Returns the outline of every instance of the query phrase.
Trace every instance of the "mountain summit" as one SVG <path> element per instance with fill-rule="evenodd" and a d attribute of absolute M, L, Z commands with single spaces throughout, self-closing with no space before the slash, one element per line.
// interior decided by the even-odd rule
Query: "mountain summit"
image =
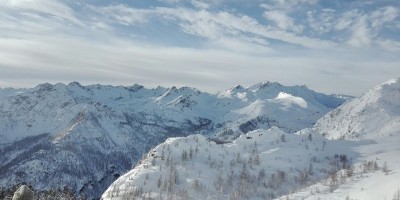
<path fill-rule="evenodd" d="M 389 130 L 398 130 L 400 127 L 400 78 L 396 79 L 392 79 L 384 83 L 379 85 L 368 91 L 360 97 L 352 100 L 338 107 L 337 109 L 333 110 L 319 120 L 317 122 L 314 128 L 317 132 L 321 133 L 332 139 L 345 138 L 362 139 L 380 136 L 385 136 L 382 134 L 391 134 Z"/>

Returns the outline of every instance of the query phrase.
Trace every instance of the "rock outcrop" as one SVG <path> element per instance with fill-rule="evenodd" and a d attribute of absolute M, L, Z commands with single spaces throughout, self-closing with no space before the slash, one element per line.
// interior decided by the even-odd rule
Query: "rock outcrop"
<path fill-rule="evenodd" d="M 23 186 L 20 186 L 18 190 L 15 192 L 13 197 L 12 200 L 33 200 L 34 198 L 33 191 L 29 189 L 29 187 L 25 185 L 21 185 Z"/>

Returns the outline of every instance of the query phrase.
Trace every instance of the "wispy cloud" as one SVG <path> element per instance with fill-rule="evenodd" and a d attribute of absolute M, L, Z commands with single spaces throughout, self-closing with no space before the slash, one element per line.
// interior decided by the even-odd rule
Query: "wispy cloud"
<path fill-rule="evenodd" d="M 334 42 L 305 36 L 299 36 L 291 32 L 281 29 L 277 29 L 261 24 L 257 20 L 246 15 L 224 11 L 194 10 L 196 9 L 178 7 L 178 8 L 159 7 L 151 9 L 143 9 L 129 8 L 125 6 L 118 5 L 114 5 L 106 8 L 100 8 L 91 7 L 95 10 L 108 18 L 116 18 L 121 23 L 128 25 L 135 25 L 127 22 L 143 22 L 152 17 L 154 21 L 158 18 L 164 20 L 169 20 L 179 25 L 182 31 L 188 34 L 205 38 L 212 40 L 226 39 L 233 36 L 240 39 L 245 37 L 247 41 L 258 42 L 260 38 L 278 40 L 286 43 L 303 46 L 308 48 L 323 49 L 333 48 L 336 44 Z M 291 30 L 295 30 L 300 31 L 301 27 L 291 24 Z M 285 22 L 279 22 L 282 26 L 286 26 Z M 121 13 L 129 13 L 122 16 Z M 278 20 L 279 16 L 274 18 Z"/>
<path fill-rule="evenodd" d="M 400 43 L 399 41 L 389 40 L 381 39 L 379 39 L 376 41 L 379 46 L 384 49 L 388 51 L 390 51 L 400 53 Z"/>
<path fill-rule="evenodd" d="M 128 26 L 135 25 L 143 23 L 148 22 L 150 16 L 151 18 L 151 14 L 156 14 L 152 10 L 140 9 L 129 7 L 125 5 L 121 4 L 116 5 L 102 7 L 99 7 L 88 5 L 87 8 L 105 17 L 105 21 L 111 23 L 116 23 Z"/>
<path fill-rule="evenodd" d="M 264 13 L 265 18 L 273 22 L 281 29 L 285 31 L 293 31 L 297 33 L 301 33 L 303 30 L 303 26 L 299 25 L 295 25 L 293 18 L 285 14 L 284 12 L 280 11 L 268 11 Z"/>
<path fill-rule="evenodd" d="M 43 0 L 39 1 L 31 0 L 2 0 L 0 3 L 0 9 L 11 9 L 15 12 L 21 13 L 31 13 L 46 14 L 73 22 L 79 24 L 81 23 L 75 16 L 74 11 L 70 7 L 63 3 L 57 0 Z"/>
<path fill-rule="evenodd" d="M 321 12 L 310 11 L 308 14 L 308 22 L 310 23 L 310 27 L 316 32 L 320 34 L 324 34 L 328 37 L 339 42 L 342 42 L 356 48 L 367 47 L 374 45 L 381 41 L 384 33 L 388 31 L 388 27 L 395 27 L 396 22 L 399 17 L 399 8 L 391 6 L 386 6 L 384 7 L 378 7 L 367 12 L 356 8 L 340 12 L 338 11 L 329 9 Z M 398 30 L 398 28 L 393 28 Z"/>
<path fill-rule="evenodd" d="M 316 0 L 273 0 L 266 3 L 261 4 L 261 8 L 262 7 L 268 10 L 282 10 L 288 13 L 294 12 L 294 11 L 305 8 L 305 6 L 311 6 L 315 5 L 320 1 Z"/>

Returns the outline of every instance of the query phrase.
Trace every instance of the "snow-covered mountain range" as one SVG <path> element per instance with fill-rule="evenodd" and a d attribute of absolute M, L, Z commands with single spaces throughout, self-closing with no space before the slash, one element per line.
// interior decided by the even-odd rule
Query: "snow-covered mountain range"
<path fill-rule="evenodd" d="M 237 136 L 259 129 L 267 129 L 275 126 L 286 132 L 293 133 L 307 127 L 312 127 L 319 118 L 352 97 L 333 95 L 326 95 L 312 91 L 304 86 L 284 86 L 278 83 L 266 82 L 245 88 L 240 86 L 215 94 L 209 94 L 190 87 L 176 88 L 177 87 L 147 89 L 140 85 L 135 85 L 128 87 L 119 87 L 99 85 L 83 86 L 76 82 L 67 85 L 61 84 L 42 84 L 34 88 L 26 89 L 0 89 L 0 162 L 0 186 L 5 187 L 23 182 L 30 183 L 38 189 L 67 186 L 78 192 L 87 194 L 92 197 L 97 197 L 122 173 L 131 168 L 145 152 L 169 137 L 186 136 L 193 134 L 202 134 L 218 142 L 234 140 Z"/>
<path fill-rule="evenodd" d="M 360 97 L 349 101 L 331 111 L 317 122 L 313 128 L 306 128 L 294 134 L 289 134 L 276 127 L 265 130 L 255 130 L 242 135 L 231 143 L 217 144 L 200 135 L 195 135 L 187 137 L 171 138 L 154 148 L 141 160 L 140 164 L 114 182 L 101 197 L 105 200 L 119 200 L 127 197 L 137 199 L 294 199 L 298 200 L 331 199 L 365 200 L 388 199 L 396 200 L 400 199 L 400 126 L 400 79 L 393 79 L 368 91 Z"/>

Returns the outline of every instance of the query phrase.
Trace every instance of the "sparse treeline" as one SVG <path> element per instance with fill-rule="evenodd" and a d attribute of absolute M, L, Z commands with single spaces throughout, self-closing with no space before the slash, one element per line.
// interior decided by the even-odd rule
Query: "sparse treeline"
<path fill-rule="evenodd" d="M 140 199 L 144 200 L 159 199 L 227 199 L 232 200 L 257 198 L 262 199 L 273 199 L 313 184 L 318 181 L 330 177 L 333 190 L 339 183 L 339 177 L 336 176 L 338 171 L 345 171 L 351 177 L 352 166 L 351 159 L 345 154 L 334 154 L 328 157 L 329 153 L 319 154 L 315 152 L 323 152 L 326 145 L 325 140 L 314 140 L 311 134 L 297 141 L 299 148 L 303 148 L 309 152 L 314 152 L 307 163 L 304 168 L 296 167 L 294 157 L 285 158 L 277 155 L 274 160 L 263 161 L 261 156 L 265 149 L 260 149 L 257 141 L 248 136 L 246 141 L 253 141 L 243 146 L 242 150 L 232 153 L 222 145 L 200 142 L 196 135 L 191 139 L 185 138 L 179 142 L 172 142 L 159 148 L 157 153 L 154 149 L 138 163 L 140 170 L 148 170 L 153 173 L 145 173 L 142 178 L 135 177 L 135 181 L 122 187 L 116 186 L 108 193 L 109 197 L 119 197 L 123 199 Z M 271 142 L 270 147 L 283 147 L 291 138 L 281 135 Z M 268 162 L 278 162 L 293 163 L 293 167 L 280 169 L 270 168 Z M 197 171 L 186 170 L 194 167 L 192 160 L 195 160 L 196 165 L 201 165 Z M 209 173 L 213 174 L 211 179 L 204 179 L 203 174 Z M 215 148 L 221 148 L 218 152 Z"/>

